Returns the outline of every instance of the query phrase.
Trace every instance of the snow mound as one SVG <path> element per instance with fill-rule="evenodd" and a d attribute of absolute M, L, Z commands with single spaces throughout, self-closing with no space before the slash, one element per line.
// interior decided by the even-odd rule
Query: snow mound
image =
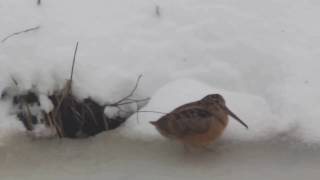
<path fill-rule="evenodd" d="M 216 88 L 192 79 L 180 79 L 167 84 L 158 90 L 153 96 L 148 105 L 140 111 L 155 111 L 167 113 L 171 111 L 175 108 L 183 104 L 201 99 L 206 95 L 211 94 L 218 93 L 224 96 L 226 100 L 227 106 L 249 125 L 249 130 L 247 130 L 237 122 L 231 119 L 229 124 L 223 136 L 224 139 L 247 140 L 256 140 L 268 138 L 286 128 L 285 124 L 282 126 L 277 123 L 277 117 L 273 115 L 268 104 L 266 102 L 262 97 L 255 96 L 243 93 L 238 93 Z M 141 113 L 132 115 L 132 116 L 119 131 L 123 135 L 129 138 L 148 140 L 160 139 L 162 138 L 155 128 L 148 122 L 156 120 L 163 115 L 155 113 L 149 113 L 141 112 Z"/>

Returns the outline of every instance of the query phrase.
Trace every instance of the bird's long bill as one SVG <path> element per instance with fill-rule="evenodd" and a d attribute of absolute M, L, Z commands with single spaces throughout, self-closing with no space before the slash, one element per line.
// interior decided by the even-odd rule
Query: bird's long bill
<path fill-rule="evenodd" d="M 242 121 L 239 117 L 232 112 L 228 107 L 224 106 L 225 111 L 232 117 L 238 121 L 240 123 L 248 129 L 248 125 Z"/>

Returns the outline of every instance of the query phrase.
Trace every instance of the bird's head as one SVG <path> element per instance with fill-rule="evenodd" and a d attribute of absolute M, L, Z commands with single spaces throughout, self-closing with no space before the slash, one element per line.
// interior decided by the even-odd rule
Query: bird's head
<path fill-rule="evenodd" d="M 224 99 L 222 95 L 218 94 L 211 94 L 206 96 L 200 101 L 202 101 L 206 103 L 213 104 L 217 104 L 222 109 L 229 115 L 235 119 L 244 126 L 248 129 L 248 128 L 247 124 L 246 124 L 236 115 L 227 107 Z"/>

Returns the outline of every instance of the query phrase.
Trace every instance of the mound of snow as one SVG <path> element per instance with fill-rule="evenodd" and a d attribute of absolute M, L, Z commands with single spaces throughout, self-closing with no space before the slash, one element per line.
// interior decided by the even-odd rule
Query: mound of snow
<path fill-rule="evenodd" d="M 218 93 L 224 96 L 228 107 L 249 125 L 249 130 L 247 130 L 237 122 L 230 118 L 230 122 L 223 136 L 224 139 L 247 140 L 257 140 L 270 137 L 285 128 L 287 126 L 279 126 L 276 116 L 271 113 L 270 108 L 264 99 L 260 97 L 241 93 L 232 92 L 215 88 L 201 82 L 191 79 L 181 79 L 168 83 L 156 92 L 151 99 L 148 105 L 140 111 L 155 111 L 167 113 L 171 111 L 175 108 L 183 104 L 201 99 L 206 95 L 211 94 Z M 148 140 L 160 139 L 162 138 L 155 128 L 148 122 L 156 120 L 163 115 L 155 113 L 147 113 L 141 112 L 141 113 L 132 115 L 132 116 L 119 131 L 123 135 L 129 138 Z"/>

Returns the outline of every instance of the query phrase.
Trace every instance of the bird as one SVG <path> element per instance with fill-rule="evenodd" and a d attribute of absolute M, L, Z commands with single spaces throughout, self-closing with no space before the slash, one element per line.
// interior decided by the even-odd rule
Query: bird
<path fill-rule="evenodd" d="M 227 126 L 229 121 L 228 116 L 229 115 L 235 119 L 247 129 L 248 129 L 248 125 L 245 123 L 226 106 L 226 102 L 222 95 L 218 94 L 210 94 L 197 101 L 188 103 L 178 107 L 169 113 L 162 116 L 156 121 L 149 121 L 158 131 L 161 135 L 167 138 L 179 141 L 186 147 L 200 147 L 207 148 L 207 146 L 219 138 L 222 134 Z"/>

